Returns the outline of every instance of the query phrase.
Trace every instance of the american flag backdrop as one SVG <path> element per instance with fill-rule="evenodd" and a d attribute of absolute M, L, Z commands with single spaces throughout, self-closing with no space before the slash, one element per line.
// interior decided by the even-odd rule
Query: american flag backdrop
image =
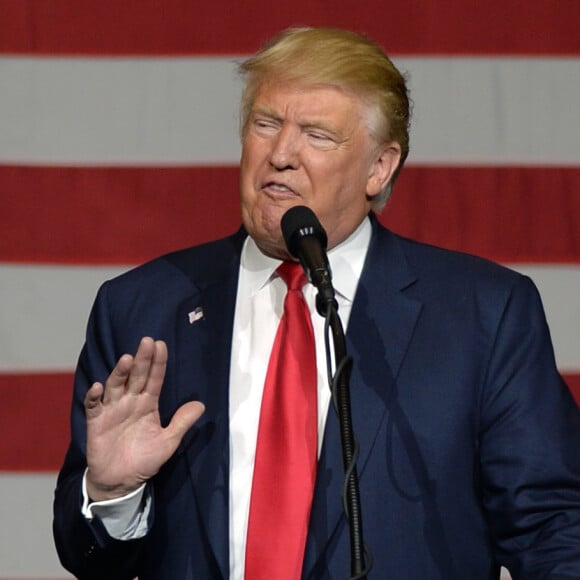
<path fill-rule="evenodd" d="M 328 25 L 358 30 L 377 40 L 408 75 L 414 104 L 410 157 L 381 220 L 397 232 L 435 244 L 482 255 L 528 273 L 540 288 L 551 329 L 559 368 L 580 403 L 580 0 L 412 0 L 407 2 L 302 0 L 277 3 L 265 0 L 196 2 L 183 0 L 0 0 L 0 498 L 0 578 L 66 578 L 51 547 L 51 504 L 55 475 L 67 447 L 71 379 L 90 306 L 100 282 L 163 252 L 226 235 L 238 228 L 238 104 L 240 85 L 235 64 L 279 30 L 291 25 Z"/>

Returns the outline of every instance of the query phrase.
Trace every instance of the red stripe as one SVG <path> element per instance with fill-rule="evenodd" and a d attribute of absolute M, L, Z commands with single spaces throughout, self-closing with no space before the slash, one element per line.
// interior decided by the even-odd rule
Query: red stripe
<path fill-rule="evenodd" d="M 95 263 L 128 264 L 140 262 L 170 250 L 198 243 L 233 232 L 239 227 L 240 217 L 236 168 L 178 168 L 164 169 L 142 168 L 33 168 L 0 166 L 0 194 L 4 199 L 0 220 L 0 261 L 55 263 Z"/>
<path fill-rule="evenodd" d="M 69 421 L 72 387 L 72 374 L 60 373 L 58 374 L 24 374 L 12 375 L 0 374 L 0 398 L 2 402 L 0 409 L 0 470 L 13 471 L 56 471 L 62 462 L 70 436 Z"/>
<path fill-rule="evenodd" d="M 0 262 L 132 264 L 142 262 L 167 251 L 209 240 L 234 231 L 239 226 L 238 171 L 236 167 L 142 168 L 51 168 L 0 166 Z M 501 262 L 580 263 L 580 168 L 506 167 L 502 168 L 430 167 L 408 166 L 403 172 L 382 220 L 399 233 L 422 241 L 481 255 Z"/>
<path fill-rule="evenodd" d="M 250 3 L 219 0 L 204 3 L 181 0 L 122 0 L 105 0 L 89 3 L 72 0 L 0 0 L 2 23 L 0 30 L 0 52 L 40 54 L 232 54 L 253 52 L 269 37 L 287 26 L 304 24 L 343 27 L 367 33 L 394 54 L 580 54 L 580 13 L 577 0 L 531 0 L 525 3 L 495 0 L 479 3 L 451 0 L 442 4 L 430 1 L 386 3 L 382 0 L 368 0 L 363 4 L 349 0 L 338 5 L 328 0 L 277 3 L 274 11 L 270 0 L 254 0 Z"/>
<path fill-rule="evenodd" d="M 565 374 L 564 378 L 578 405 L 580 406 L 580 373 L 576 374 Z"/>
<path fill-rule="evenodd" d="M 489 168 L 409 167 L 404 169 L 385 214 L 385 222 L 399 233 L 428 243 L 481 255 L 500 262 L 552 262 L 557 263 L 580 262 L 580 168 L 503 167 Z"/>
<path fill-rule="evenodd" d="M 38 374 L 6 375 L 0 374 L 0 389 L 2 404 L 0 408 L 0 471 L 58 471 L 64 457 L 69 437 L 69 417 L 72 383 L 72 374 Z M 580 406 L 580 374 L 565 374 L 565 379 Z"/>

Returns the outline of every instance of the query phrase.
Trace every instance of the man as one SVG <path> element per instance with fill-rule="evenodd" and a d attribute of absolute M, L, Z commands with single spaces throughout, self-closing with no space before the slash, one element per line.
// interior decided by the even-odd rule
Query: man
<path fill-rule="evenodd" d="M 266 527 L 259 538 L 249 541 L 259 452 L 264 384 L 286 290 L 276 268 L 290 257 L 280 231 L 280 219 L 291 206 L 305 205 L 316 213 L 327 233 L 339 309 L 353 361 L 351 393 L 354 428 L 360 445 L 358 463 L 365 543 L 374 561 L 369 579 L 497 578 L 502 564 L 517 578 L 580 578 L 580 414 L 556 369 L 549 334 L 537 293 L 529 279 L 480 259 L 430 247 L 397 237 L 379 225 L 371 213 L 381 209 L 408 153 L 409 104 L 404 79 L 378 47 L 353 33 L 322 29 L 292 29 L 279 36 L 241 67 L 246 81 L 242 104 L 241 208 L 244 228 L 232 237 L 162 257 L 102 286 L 95 303 L 76 375 L 72 419 L 72 440 L 56 489 L 54 531 L 61 562 L 80 578 L 202 579 L 283 578 L 248 568 L 257 552 L 279 551 L 278 532 Z M 318 455 L 316 485 L 308 499 L 309 518 L 297 565 L 304 579 L 345 578 L 349 573 L 349 535 L 340 497 L 343 479 L 338 427 L 325 378 L 323 320 L 315 311 L 312 285 L 304 289 L 316 341 Z M 284 509 L 273 502 L 272 512 Z"/>

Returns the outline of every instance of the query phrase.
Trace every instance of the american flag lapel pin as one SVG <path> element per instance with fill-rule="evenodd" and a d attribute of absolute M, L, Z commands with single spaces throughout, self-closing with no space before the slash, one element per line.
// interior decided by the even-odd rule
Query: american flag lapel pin
<path fill-rule="evenodd" d="M 188 315 L 189 323 L 192 324 L 204 318 L 204 315 L 203 308 L 199 306 L 192 311 L 188 313 Z"/>

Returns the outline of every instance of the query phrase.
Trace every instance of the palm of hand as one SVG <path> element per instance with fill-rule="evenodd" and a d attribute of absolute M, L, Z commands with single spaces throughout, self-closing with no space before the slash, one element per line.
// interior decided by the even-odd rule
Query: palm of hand
<path fill-rule="evenodd" d="M 182 437 L 203 412 L 203 405 L 198 402 L 188 402 L 178 409 L 167 428 L 161 426 L 158 408 L 159 395 L 162 387 L 167 359 L 167 349 L 163 342 L 144 337 L 135 356 L 122 355 L 104 386 L 96 382 L 87 393 L 85 404 L 87 420 L 87 491 L 92 500 L 97 501 L 119 497 L 128 494 L 155 475 L 175 451 Z"/>

